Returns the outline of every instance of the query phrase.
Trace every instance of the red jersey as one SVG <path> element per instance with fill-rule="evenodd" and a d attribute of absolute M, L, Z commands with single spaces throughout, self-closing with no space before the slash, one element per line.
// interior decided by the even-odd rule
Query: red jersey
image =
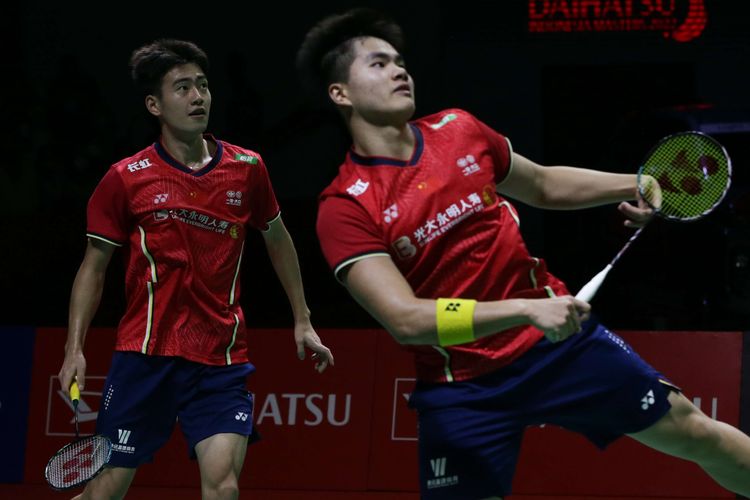
<path fill-rule="evenodd" d="M 434 299 L 456 297 L 486 301 L 516 298 L 539 298 L 569 293 L 562 282 L 546 271 L 544 261 L 530 256 L 521 236 L 517 212 L 511 204 L 496 193 L 496 185 L 504 179 L 512 167 L 512 150 L 508 140 L 465 111 L 452 109 L 409 123 L 417 142 L 410 161 L 378 157 L 363 157 L 350 150 L 336 178 L 320 195 L 317 229 L 324 255 L 335 273 L 358 260 L 376 255 L 389 255 L 413 289 L 417 297 Z M 531 326 L 519 326 L 469 343 L 450 347 L 428 346 L 405 346 L 414 353 L 418 379 L 430 382 L 458 381 L 472 378 L 495 370 L 511 362 L 541 339 L 543 332 Z"/>
<path fill-rule="evenodd" d="M 269 222 L 279 216 L 279 208 L 263 161 L 257 153 L 205 136 L 217 146 L 213 159 L 202 169 L 194 171 L 178 162 L 158 143 L 112 166 L 100 182 L 89 201 L 87 215 L 87 236 L 125 248 L 127 307 L 118 327 L 116 349 L 154 355 L 176 356 L 211 365 L 248 362 L 245 322 L 239 303 L 240 290 L 239 275 L 247 227 L 266 230 Z"/>

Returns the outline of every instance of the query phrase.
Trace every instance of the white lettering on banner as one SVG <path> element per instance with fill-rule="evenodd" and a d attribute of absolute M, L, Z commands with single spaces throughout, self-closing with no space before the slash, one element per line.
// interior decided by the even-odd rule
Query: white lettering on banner
<path fill-rule="evenodd" d="M 343 416 L 341 410 L 337 412 L 337 401 L 340 401 L 334 393 L 326 396 L 322 394 L 314 394 L 286 393 L 279 395 L 271 393 L 266 396 L 258 415 L 256 424 L 260 425 L 264 419 L 271 419 L 276 426 L 287 425 L 292 426 L 297 425 L 298 418 L 299 400 L 304 401 L 304 414 L 299 416 L 305 426 L 318 426 L 325 421 L 330 425 L 339 427 L 349 424 L 351 413 L 351 394 L 345 394 L 343 406 Z M 280 400 L 286 400 L 286 405 L 280 404 Z M 284 410 L 286 410 L 286 418 L 284 418 Z M 323 407 L 325 407 L 325 417 L 324 414 Z M 340 418 L 336 419 L 338 414 Z"/>
<path fill-rule="evenodd" d="M 715 420 L 717 419 L 718 398 L 713 396 L 711 406 L 711 418 Z M 702 411 L 701 407 L 702 403 L 702 397 L 693 397 L 693 403 L 696 407 Z"/>

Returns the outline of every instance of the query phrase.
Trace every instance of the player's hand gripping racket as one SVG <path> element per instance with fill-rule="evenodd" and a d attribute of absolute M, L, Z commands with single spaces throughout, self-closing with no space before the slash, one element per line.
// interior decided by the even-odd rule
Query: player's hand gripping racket
<path fill-rule="evenodd" d="M 81 438 L 79 434 L 78 407 L 80 392 L 77 384 L 74 380 L 70 388 L 70 397 L 74 407 L 76 440 L 63 447 L 48 461 L 45 471 L 45 477 L 49 485 L 56 490 L 67 490 L 84 484 L 98 475 L 109 461 L 112 450 L 111 441 L 106 436 L 100 435 L 89 436 Z"/>
<path fill-rule="evenodd" d="M 693 221 L 703 218 L 714 210 L 724 198 L 731 184 L 731 160 L 722 145 L 708 135 L 695 131 L 672 134 L 660 140 L 647 156 L 638 173 L 637 179 L 639 196 L 653 209 L 656 215 L 668 220 L 685 221 Z M 576 298 L 589 302 L 593 298 L 611 269 L 642 231 L 644 226 L 638 229 L 607 266 L 590 280 L 577 294 Z"/>

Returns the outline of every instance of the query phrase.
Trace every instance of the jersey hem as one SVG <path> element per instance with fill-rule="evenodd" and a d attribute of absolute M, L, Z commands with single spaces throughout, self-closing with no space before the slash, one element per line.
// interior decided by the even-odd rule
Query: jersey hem
<path fill-rule="evenodd" d="M 135 352 L 149 356 L 178 357 L 193 362 L 211 366 L 227 366 L 226 358 L 223 354 L 214 358 L 196 355 L 189 353 L 157 352 L 147 353 L 142 353 L 139 347 L 118 346 L 115 347 L 115 351 L 122 352 Z M 239 353 L 233 352 L 231 365 L 240 364 L 250 362 L 246 353 Z"/>

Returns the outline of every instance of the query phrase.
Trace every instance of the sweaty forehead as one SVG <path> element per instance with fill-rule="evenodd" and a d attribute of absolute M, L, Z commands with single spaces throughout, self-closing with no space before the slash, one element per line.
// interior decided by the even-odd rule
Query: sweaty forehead
<path fill-rule="evenodd" d="M 395 58 L 401 55 L 391 44 L 384 40 L 373 37 L 362 37 L 355 40 L 354 46 L 356 58 L 365 58 L 370 57 L 374 54 L 385 54 Z"/>
<path fill-rule="evenodd" d="M 197 80 L 205 77 L 203 70 L 195 63 L 184 64 L 178 65 L 169 70 L 164 76 L 163 81 L 168 84 L 174 82 L 184 80 Z"/>

